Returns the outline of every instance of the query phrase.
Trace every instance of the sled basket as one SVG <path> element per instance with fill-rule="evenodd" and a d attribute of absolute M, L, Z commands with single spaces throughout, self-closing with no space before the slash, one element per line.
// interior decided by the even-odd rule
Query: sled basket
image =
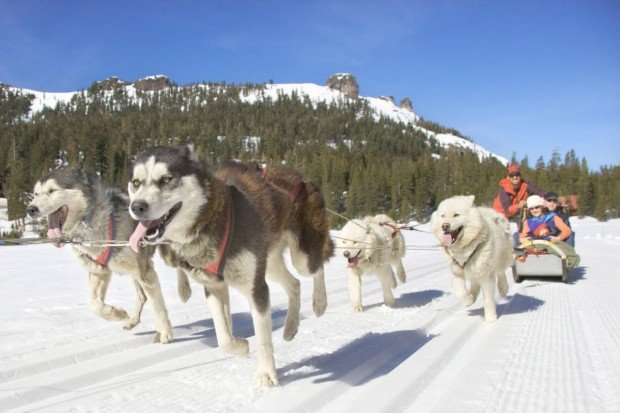
<path fill-rule="evenodd" d="M 524 277 L 532 276 L 539 277 L 559 277 L 564 283 L 572 269 L 578 262 L 578 255 L 576 262 L 568 259 L 573 257 L 569 257 L 561 244 L 554 243 L 543 240 L 535 240 L 519 245 L 514 251 L 515 262 L 512 268 L 514 280 L 518 283 L 522 282 Z"/>

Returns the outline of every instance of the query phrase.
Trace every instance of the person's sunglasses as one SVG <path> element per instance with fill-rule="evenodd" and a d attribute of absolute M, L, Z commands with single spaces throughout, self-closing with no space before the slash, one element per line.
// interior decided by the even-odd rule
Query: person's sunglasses
<path fill-rule="evenodd" d="M 530 207 L 529 210 L 531 211 L 539 209 L 542 209 L 542 206 L 533 206 L 535 207 Z"/>
<path fill-rule="evenodd" d="M 557 203 L 558 201 L 558 199 L 556 198 L 550 198 L 545 200 L 548 202 L 552 202 Z"/>
<path fill-rule="evenodd" d="M 519 173 L 513 173 L 508 175 L 510 176 L 508 177 L 512 178 L 516 177 L 520 177 L 522 175 Z"/>

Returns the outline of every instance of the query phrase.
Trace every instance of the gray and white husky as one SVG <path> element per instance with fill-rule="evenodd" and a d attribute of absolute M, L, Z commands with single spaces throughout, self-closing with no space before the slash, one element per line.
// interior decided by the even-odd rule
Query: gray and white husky
<path fill-rule="evenodd" d="M 142 236 L 152 240 L 163 239 L 169 241 L 183 268 L 196 280 L 205 286 L 209 306 L 212 313 L 218 344 L 226 351 L 240 355 L 248 353 L 248 341 L 233 336 L 228 290 L 229 285 L 239 290 L 249 302 L 258 344 L 258 365 L 255 383 L 262 386 L 278 384 L 273 354 L 270 296 L 266 278 L 281 284 L 289 298 L 289 307 L 284 329 L 284 338 L 289 341 L 295 336 L 299 323 L 300 283 L 286 268 L 282 252 L 288 245 L 290 219 L 295 204 L 287 192 L 271 184 L 258 174 L 234 167 L 223 168 L 217 176 L 198 157 L 190 145 L 179 148 L 154 147 L 140 155 L 134 163 L 132 179 L 128 184 L 131 216 L 140 222 L 132 238 L 135 244 Z M 293 263 L 303 261 L 302 257 L 293 257 Z M 291 254 L 303 254 L 295 250 Z M 324 309 L 314 310 L 321 313 Z"/>
<path fill-rule="evenodd" d="M 79 169 L 62 168 L 44 174 L 34 185 L 34 197 L 26 212 L 32 217 L 48 217 L 48 238 L 71 238 L 78 237 L 85 241 L 120 240 L 128 240 L 137 225 L 127 212 L 129 203 L 128 196 L 115 189 L 106 189 L 97 176 Z M 107 320 L 125 321 L 124 328 L 131 329 L 139 323 L 142 310 L 148 297 L 155 312 L 156 328 L 157 332 L 155 342 L 168 343 L 172 338 L 172 331 L 157 275 L 153 267 L 152 257 L 154 250 L 153 246 L 142 247 L 137 254 L 127 246 L 100 246 L 95 243 L 84 242 L 72 245 L 73 251 L 81 263 L 89 273 L 89 283 L 91 295 L 91 308 L 95 314 Z M 104 303 L 112 272 L 131 275 L 136 292 L 135 311 L 130 317 L 125 310 Z M 187 301 L 191 292 L 187 279 L 183 273 L 179 272 L 179 293 L 183 301 Z"/>

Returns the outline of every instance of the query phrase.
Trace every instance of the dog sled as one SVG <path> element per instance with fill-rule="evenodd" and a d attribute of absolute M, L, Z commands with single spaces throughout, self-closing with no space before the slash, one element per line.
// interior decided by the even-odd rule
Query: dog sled
<path fill-rule="evenodd" d="M 512 267 L 514 282 L 521 283 L 525 277 L 555 277 L 560 278 L 564 283 L 573 269 L 579 262 L 579 255 L 576 254 L 573 248 L 563 242 L 559 243 L 555 243 L 543 240 L 534 240 L 522 244 L 514 249 L 514 253 L 515 261 Z"/>

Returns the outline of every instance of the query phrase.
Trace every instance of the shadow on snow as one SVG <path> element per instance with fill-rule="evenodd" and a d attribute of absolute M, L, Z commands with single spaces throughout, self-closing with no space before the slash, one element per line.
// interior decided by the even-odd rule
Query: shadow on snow
<path fill-rule="evenodd" d="M 314 356 L 288 365 L 278 370 L 282 384 L 312 377 L 316 377 L 312 382 L 319 383 L 339 380 L 352 386 L 363 385 L 374 379 L 386 375 L 435 337 L 420 330 L 406 330 L 382 333 L 368 333 L 332 353 Z M 308 367 L 312 367 L 314 371 L 307 371 Z"/>

